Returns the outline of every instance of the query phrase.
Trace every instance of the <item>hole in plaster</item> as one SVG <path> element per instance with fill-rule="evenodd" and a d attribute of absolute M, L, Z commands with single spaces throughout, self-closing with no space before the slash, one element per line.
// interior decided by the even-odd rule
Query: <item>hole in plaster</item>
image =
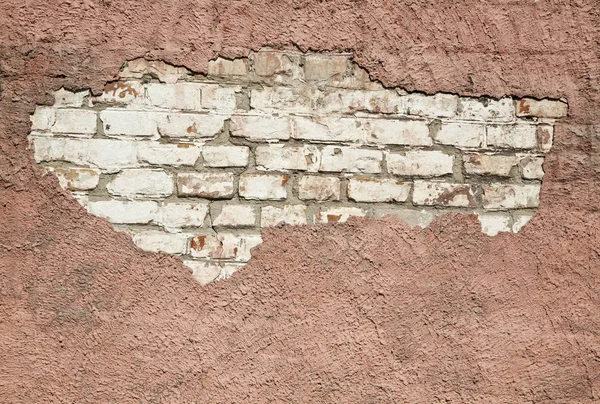
<path fill-rule="evenodd" d="M 286 52 L 264 49 L 241 59 L 211 61 L 206 77 L 159 61 L 133 60 L 124 64 L 117 81 L 107 84 L 104 93 L 93 98 L 88 91 L 75 93 L 59 89 L 54 107 L 39 106 L 32 116 L 30 140 L 37 162 L 56 174 L 61 184 L 92 214 L 109 220 L 117 229 L 128 232 L 141 249 L 180 255 L 202 284 L 228 277 L 251 258 L 251 248 L 261 243 L 260 228 L 283 222 L 294 225 L 346 221 L 350 216 L 375 217 L 393 215 L 413 226 L 426 227 L 436 215 L 456 211 L 478 214 L 484 233 L 517 232 L 538 208 L 544 157 L 552 145 L 553 122 L 567 114 L 567 104 L 554 100 L 472 98 L 440 93 L 427 95 L 386 88 L 375 82 L 347 54 Z"/>

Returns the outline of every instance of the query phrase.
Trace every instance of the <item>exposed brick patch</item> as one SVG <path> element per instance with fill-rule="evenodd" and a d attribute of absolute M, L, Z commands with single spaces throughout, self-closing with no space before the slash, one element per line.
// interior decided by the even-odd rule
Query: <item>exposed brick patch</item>
<path fill-rule="evenodd" d="M 33 115 L 30 139 L 36 161 L 57 175 L 59 181 L 89 212 L 113 223 L 118 229 L 130 232 L 135 243 L 144 250 L 180 255 L 201 284 L 228 277 L 251 258 L 251 249 L 261 242 L 260 228 L 279 224 L 302 225 L 345 221 L 352 217 L 378 217 L 393 215 L 413 226 L 427 226 L 436 215 L 451 211 L 478 213 L 483 231 L 490 235 L 520 230 L 538 207 L 544 157 L 552 145 L 554 121 L 567 115 L 567 105 L 563 101 L 504 98 L 498 100 L 443 94 L 428 95 L 381 87 L 345 54 L 285 52 L 263 49 L 239 60 L 217 59 L 209 63 L 208 77 L 157 61 L 136 60 L 125 63 L 118 80 L 107 84 L 103 94 L 93 97 L 87 90 L 75 93 L 62 89 L 56 92 L 54 107 L 39 106 Z"/>

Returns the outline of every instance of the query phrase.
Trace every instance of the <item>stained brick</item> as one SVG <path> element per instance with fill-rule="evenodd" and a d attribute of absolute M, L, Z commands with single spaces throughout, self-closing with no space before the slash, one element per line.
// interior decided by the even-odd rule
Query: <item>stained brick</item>
<path fill-rule="evenodd" d="M 512 122 L 515 118 L 515 113 L 513 100 L 510 98 L 503 98 L 499 100 L 495 100 L 487 98 L 475 99 L 477 98 L 460 98 L 460 112 L 459 116 L 461 119 L 478 121 L 495 122 Z"/>
<path fill-rule="evenodd" d="M 517 156 L 492 155 L 484 154 L 472 154 L 464 156 L 464 165 L 466 173 L 470 174 L 502 176 L 506 177 L 510 176 L 511 169 L 518 164 L 519 160 Z"/>
<path fill-rule="evenodd" d="M 407 200 L 411 187 L 411 183 L 404 182 L 393 179 L 361 178 L 352 178 L 348 180 L 347 193 L 349 199 L 359 202 L 403 202 Z"/>
<path fill-rule="evenodd" d="M 363 209 L 356 207 L 333 207 L 329 208 L 321 208 L 313 220 L 318 223 L 328 223 L 332 222 L 335 223 L 342 223 L 347 221 L 351 217 L 364 217 L 367 215 L 367 211 Z"/>
<path fill-rule="evenodd" d="M 530 157 L 522 160 L 521 165 L 522 163 L 522 172 L 523 178 L 528 179 L 542 179 L 544 175 L 543 165 L 544 159 L 541 157 Z"/>
<path fill-rule="evenodd" d="M 313 176 L 304 176 L 299 180 L 298 189 L 298 194 L 300 199 L 305 200 L 315 200 L 319 202 L 330 200 L 331 201 L 338 201 L 340 198 L 340 180 L 335 177 Z"/>
<path fill-rule="evenodd" d="M 145 163 L 157 165 L 186 166 L 193 166 L 199 157 L 200 153 L 200 148 L 195 145 L 187 143 L 170 144 L 166 144 L 155 142 L 139 142 L 137 146 L 138 150 L 138 159 L 141 163 Z"/>
<path fill-rule="evenodd" d="M 327 172 L 341 172 L 364 173 L 378 173 L 382 171 L 383 152 L 377 150 L 361 149 L 348 147 L 334 146 L 325 146 L 322 151 L 322 157 L 320 171 Z"/>
<path fill-rule="evenodd" d="M 160 231 L 150 230 L 134 234 L 133 240 L 136 245 L 143 250 L 153 252 L 162 252 L 170 254 L 187 254 L 188 236 L 184 234 L 180 234 L 168 233 Z"/>
<path fill-rule="evenodd" d="M 537 145 L 537 129 L 536 125 L 508 125 L 488 126 L 487 131 L 487 143 L 489 147 L 515 149 L 535 149 Z"/>
<path fill-rule="evenodd" d="M 200 227 L 203 225 L 208 212 L 208 203 L 165 203 L 159 208 L 157 216 L 156 223 L 162 226 L 169 232 L 179 232 L 182 228 L 193 227 Z"/>
<path fill-rule="evenodd" d="M 508 209 L 531 208 L 538 207 L 539 203 L 540 184 L 509 184 L 493 183 L 495 184 L 483 185 L 483 206 L 487 209 Z"/>
<path fill-rule="evenodd" d="M 415 151 L 407 151 L 403 153 L 386 153 L 386 159 L 388 172 L 396 175 L 407 176 L 439 176 L 448 174 L 452 174 L 454 157 L 445 153 L 439 151 L 423 150 L 417 150 Z"/>
<path fill-rule="evenodd" d="M 149 104 L 155 107 L 169 109 L 192 110 L 201 110 L 202 106 L 201 99 L 201 84 L 197 83 L 184 83 L 167 84 L 155 83 L 148 83 L 146 88 Z"/>
<path fill-rule="evenodd" d="M 415 181 L 413 193 L 413 203 L 417 205 L 449 206 L 458 207 L 469 207 L 473 208 L 477 206 L 471 186 L 467 184 L 461 184 L 437 182 Z"/>
<path fill-rule="evenodd" d="M 235 194 L 234 185 L 234 177 L 233 173 L 223 172 L 206 172 L 204 173 L 179 173 L 177 176 L 177 187 L 179 196 L 188 197 L 196 197 L 212 199 L 219 199 L 230 198 Z"/>
<path fill-rule="evenodd" d="M 250 95 L 250 104 L 253 109 L 266 112 L 306 113 L 310 113 L 312 110 L 311 89 L 308 87 L 266 87 L 262 89 L 252 89 Z"/>
<path fill-rule="evenodd" d="M 100 172 L 98 170 L 87 168 L 77 168 L 73 167 L 71 168 L 57 168 L 52 171 L 58 176 L 61 187 L 73 191 L 93 190 L 98 185 Z"/>
<path fill-rule="evenodd" d="M 307 55 L 305 59 L 304 68 L 306 80 L 316 81 L 332 79 L 341 79 L 347 71 L 349 57 L 344 55 L 326 55 L 315 54 L 311 55 Z"/>
<path fill-rule="evenodd" d="M 213 210 L 212 216 L 215 217 L 213 224 L 215 226 L 232 227 L 236 228 L 241 227 L 251 227 L 257 225 L 257 208 L 251 205 L 229 204 L 231 205 L 224 205 L 218 214 Z"/>
<path fill-rule="evenodd" d="M 230 76 L 242 76 L 247 74 L 247 58 L 230 60 L 218 57 L 217 60 L 209 61 L 208 68 L 208 75 L 211 76 L 227 77 Z"/>
<path fill-rule="evenodd" d="M 354 118 L 317 118 L 313 119 L 301 117 L 294 117 L 294 129 L 292 137 L 295 139 L 334 143 L 341 142 L 363 142 L 365 138 L 365 129 L 361 121 Z"/>
<path fill-rule="evenodd" d="M 281 207 L 266 206 L 261 209 L 261 227 L 274 226 L 280 223 L 283 223 L 291 225 L 307 225 L 306 206 L 302 205 L 285 205 Z"/>
<path fill-rule="evenodd" d="M 436 143 L 455 146 L 459 148 L 480 148 L 484 145 L 485 127 L 482 125 L 455 123 L 443 123 L 435 134 L 434 139 Z"/>
<path fill-rule="evenodd" d="M 430 146 L 432 143 L 427 122 L 420 120 L 412 120 L 408 121 L 404 120 L 382 119 L 365 120 L 366 136 L 366 141 L 375 144 L 384 144 L 418 146 Z"/>
<path fill-rule="evenodd" d="M 207 167 L 247 167 L 249 160 L 249 148 L 246 146 L 204 146 L 202 149 L 202 154 L 204 161 L 204 165 Z"/>
<path fill-rule="evenodd" d="M 416 115 L 443 118 L 451 118 L 455 116 L 458 104 L 458 97 L 455 95 L 438 93 L 433 95 L 416 94 L 410 94 L 404 97 L 404 101 L 406 110 L 409 115 Z"/>
<path fill-rule="evenodd" d="M 221 233 L 214 235 L 198 236 L 191 239 L 190 246 L 190 253 L 193 258 L 205 258 L 233 260 L 239 262 L 246 262 L 250 260 L 251 256 L 250 252 L 252 248 L 258 245 L 263 241 L 259 234 L 246 234 L 242 235 L 238 234 Z"/>
<path fill-rule="evenodd" d="M 568 109 L 568 105 L 561 101 L 550 100 L 546 99 L 542 100 L 537 100 L 529 98 L 525 98 L 516 102 L 516 115 L 520 117 L 558 118 L 561 118 L 567 116 Z"/>
<path fill-rule="evenodd" d="M 235 137 L 243 137 L 253 141 L 270 141 L 285 140 L 290 138 L 292 131 L 292 124 L 289 118 L 283 117 L 255 116 L 232 116 L 230 125 L 231 135 Z"/>
<path fill-rule="evenodd" d="M 286 184 L 289 179 L 288 175 L 249 174 L 248 174 L 241 174 L 239 182 L 239 195 L 245 199 L 256 200 L 282 200 L 287 198 Z"/>
<path fill-rule="evenodd" d="M 255 156 L 257 169 L 271 171 L 283 171 L 294 170 L 315 172 L 318 171 L 320 160 L 320 153 L 317 147 L 311 145 L 301 146 L 266 145 L 264 146 L 258 146 L 255 151 Z"/>

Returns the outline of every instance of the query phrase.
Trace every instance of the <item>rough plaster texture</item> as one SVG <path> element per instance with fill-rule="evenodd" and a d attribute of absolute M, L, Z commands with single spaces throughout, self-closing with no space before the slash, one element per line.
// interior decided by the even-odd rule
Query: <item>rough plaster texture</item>
<path fill-rule="evenodd" d="M 0 396 L 4 402 L 470 402 L 591 403 L 600 400 L 600 324 L 599 205 L 600 65 L 598 51 L 600 19 L 596 1 L 440 1 L 285 2 L 166 2 L 100 1 L 33 3 L 5 0 L 0 21 L 0 331 Z M 569 99 L 570 117 L 555 128 L 554 148 L 547 156 L 539 211 L 520 233 L 486 237 L 474 217 L 455 215 L 439 217 L 426 230 L 412 230 L 395 219 L 361 220 L 312 227 L 284 227 L 265 230 L 254 260 L 229 281 L 201 288 L 176 258 L 139 251 L 127 236 L 115 232 L 107 222 L 89 215 L 61 189 L 55 177 L 42 175 L 26 145 L 34 104 L 53 102 L 51 92 L 63 86 L 73 89 L 91 86 L 97 94 L 123 61 L 144 55 L 204 72 L 216 54 L 234 58 L 264 45 L 281 46 L 292 43 L 307 49 L 354 51 L 357 61 L 385 84 L 432 93 L 442 91 L 470 95 L 553 97 Z"/>

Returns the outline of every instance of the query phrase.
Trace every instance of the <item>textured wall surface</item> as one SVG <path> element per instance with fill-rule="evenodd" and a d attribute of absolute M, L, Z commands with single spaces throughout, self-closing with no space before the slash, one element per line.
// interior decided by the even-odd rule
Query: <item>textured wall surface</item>
<path fill-rule="evenodd" d="M 599 13 L 596 1 L 405 1 L 253 2 L 183 1 L 143 2 L 102 0 L 31 2 L 4 0 L 0 17 L 0 374 L 0 397 L 7 402 L 536 402 L 590 403 L 600 401 L 600 213 L 599 159 L 600 111 Z M 346 223 L 276 227 L 263 230 L 263 243 L 254 250 L 254 259 L 228 281 L 201 287 L 175 257 L 142 251 L 104 220 L 88 214 L 35 160 L 27 138 L 35 105 L 53 105 L 53 92 L 63 87 L 76 91 L 89 88 L 99 96 L 106 82 L 113 81 L 123 62 L 141 57 L 160 60 L 201 73 L 209 72 L 209 59 L 246 57 L 251 49 L 292 45 L 307 50 L 351 51 L 357 63 L 388 87 L 465 96 L 563 98 L 569 101 L 569 116 L 555 126 L 553 147 L 545 159 L 539 210 L 519 233 L 486 237 L 474 216 L 454 214 L 437 217 L 425 230 L 415 230 L 395 219 L 352 219 Z"/>

